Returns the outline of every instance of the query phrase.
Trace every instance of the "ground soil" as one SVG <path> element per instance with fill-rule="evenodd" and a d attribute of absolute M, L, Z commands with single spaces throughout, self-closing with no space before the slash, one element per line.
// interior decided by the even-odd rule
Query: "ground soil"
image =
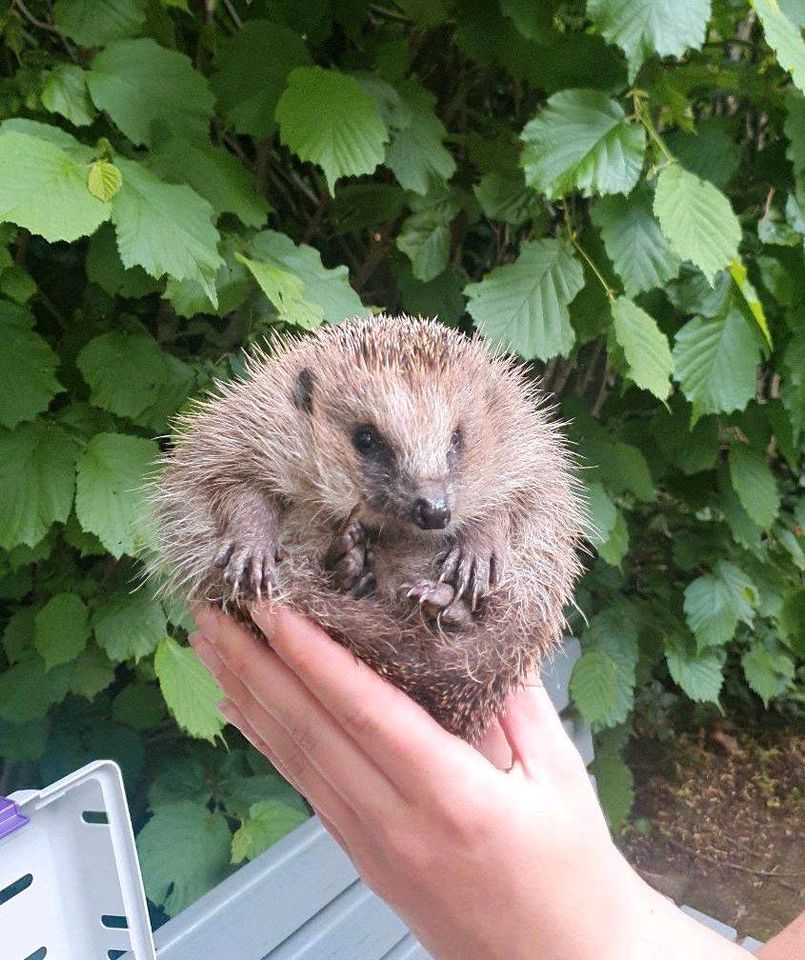
<path fill-rule="evenodd" d="M 727 724 L 682 735 L 667 743 L 646 740 L 634 742 L 628 756 L 637 787 L 632 823 L 621 836 L 619 844 L 630 861 L 652 885 L 678 902 L 687 904 L 737 928 L 739 933 L 766 940 L 805 908 L 805 737 L 801 729 L 784 728 L 761 732 L 737 729 Z"/>

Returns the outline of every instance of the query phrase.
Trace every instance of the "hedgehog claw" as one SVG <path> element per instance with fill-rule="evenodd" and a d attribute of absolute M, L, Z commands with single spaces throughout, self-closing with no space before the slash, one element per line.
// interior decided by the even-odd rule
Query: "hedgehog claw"
<path fill-rule="evenodd" d="M 364 597 L 373 592 L 375 585 L 375 578 L 371 568 L 372 555 L 368 548 L 368 533 L 364 525 L 358 520 L 350 517 L 345 525 L 336 535 L 325 557 L 325 567 L 330 571 L 333 582 L 338 590 L 351 593 L 354 597 Z"/>
<path fill-rule="evenodd" d="M 465 625 L 471 621 L 472 613 L 466 601 L 458 597 L 454 586 L 445 582 L 431 581 L 426 580 L 411 586 L 406 584 L 402 588 L 407 599 L 416 601 L 420 610 L 424 616 L 435 621 L 440 626 L 452 627 Z"/>
<path fill-rule="evenodd" d="M 482 605 L 489 592 L 497 585 L 499 574 L 499 559 L 495 552 L 469 539 L 461 540 L 442 558 L 438 582 L 450 584 L 455 589 L 453 603 L 460 600 L 466 601 L 466 606 L 471 613 L 476 613 Z"/>

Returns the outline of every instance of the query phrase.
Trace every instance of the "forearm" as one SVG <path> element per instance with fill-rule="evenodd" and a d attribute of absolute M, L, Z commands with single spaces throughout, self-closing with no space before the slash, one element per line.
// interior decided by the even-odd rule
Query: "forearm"
<path fill-rule="evenodd" d="M 764 960 L 805 960 L 805 910 L 795 920 L 774 937 L 757 952 L 756 956 Z"/>

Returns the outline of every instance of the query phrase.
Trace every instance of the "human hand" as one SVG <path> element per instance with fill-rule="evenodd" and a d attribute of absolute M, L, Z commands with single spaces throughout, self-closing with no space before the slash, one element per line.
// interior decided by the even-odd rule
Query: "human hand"
<path fill-rule="evenodd" d="M 220 683 L 228 699 L 221 710 L 309 801 L 371 887 L 396 910 L 424 945 L 439 960 L 578 960 L 676 955 L 679 926 L 686 931 L 689 957 L 746 957 L 744 953 L 688 919 L 643 884 L 614 848 L 584 766 L 542 687 L 531 685 L 509 699 L 506 714 L 481 747 L 487 756 L 440 728 L 427 713 L 301 616 L 283 608 L 256 608 L 254 620 L 269 639 L 268 647 L 219 611 L 201 606 L 193 611 L 200 630 L 190 638 L 195 650 Z"/>

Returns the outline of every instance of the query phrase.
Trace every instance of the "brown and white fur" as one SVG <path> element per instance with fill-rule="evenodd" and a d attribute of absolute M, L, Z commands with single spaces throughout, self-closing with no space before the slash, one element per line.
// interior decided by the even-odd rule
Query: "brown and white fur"
<path fill-rule="evenodd" d="M 249 603 L 265 597 L 287 603 L 315 619 L 341 643 L 419 702 L 449 731 L 476 741 L 509 692 L 560 639 L 578 563 L 582 516 L 565 442 L 544 407 L 544 399 L 515 362 L 493 354 L 481 338 L 470 339 L 431 320 L 383 316 L 321 328 L 309 338 L 281 342 L 274 353 L 250 358 L 246 379 L 225 384 L 178 420 L 174 444 L 151 496 L 158 549 L 150 567 L 170 593 L 218 602 L 248 618 Z"/>

